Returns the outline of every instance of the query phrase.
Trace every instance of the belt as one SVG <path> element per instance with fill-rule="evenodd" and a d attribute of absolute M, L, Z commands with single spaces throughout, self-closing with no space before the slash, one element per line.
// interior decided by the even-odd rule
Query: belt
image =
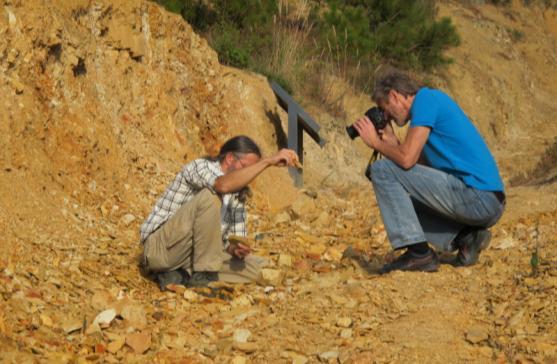
<path fill-rule="evenodd" d="M 506 199 L 505 193 L 501 191 L 494 191 L 493 193 L 498 200 L 501 204 L 504 204 Z"/>

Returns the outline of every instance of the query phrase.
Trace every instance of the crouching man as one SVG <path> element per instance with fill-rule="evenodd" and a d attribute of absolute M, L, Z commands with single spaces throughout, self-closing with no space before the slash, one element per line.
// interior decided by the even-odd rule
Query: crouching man
<path fill-rule="evenodd" d="M 155 205 L 153 210 L 142 225 L 140 234 L 143 247 L 143 264 L 147 271 L 155 274 L 162 291 L 169 284 L 179 284 L 191 287 L 205 287 L 211 282 L 219 280 L 238 283 L 256 281 L 264 264 L 264 259 L 250 255 L 251 250 L 248 245 L 241 243 L 229 244 L 228 236 L 247 236 L 245 200 L 249 191 L 247 185 L 269 166 L 296 166 L 299 162 L 295 152 L 285 148 L 270 157 L 262 158 L 260 150 L 256 143 L 246 136 L 236 136 L 224 143 L 217 157 L 213 158 L 207 157 L 195 160 L 185 165 Z"/>
<path fill-rule="evenodd" d="M 390 125 L 378 133 L 367 117 L 359 119 L 354 125 L 365 144 L 382 154 L 386 158 L 371 165 L 371 178 L 378 204 L 389 239 L 394 249 L 406 249 L 405 253 L 381 269 L 381 274 L 395 270 L 410 271 L 437 271 L 439 264 L 438 256 L 428 243 L 432 244 L 442 251 L 458 251 L 454 264 L 458 266 L 470 266 L 477 262 L 481 251 L 488 246 L 491 236 L 488 229 L 500 219 L 505 207 L 504 187 L 495 160 L 480 134 L 457 103 L 442 91 L 421 86 L 403 72 L 392 70 L 378 77 L 372 97 L 389 119 L 393 119 L 398 126 L 410 123 L 407 138 L 400 143 Z"/>

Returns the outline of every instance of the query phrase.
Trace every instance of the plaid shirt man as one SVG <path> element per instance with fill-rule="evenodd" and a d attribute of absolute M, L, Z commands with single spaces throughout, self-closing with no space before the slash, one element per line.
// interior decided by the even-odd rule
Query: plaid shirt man
<path fill-rule="evenodd" d="M 204 188 L 208 188 L 215 193 L 214 186 L 216 179 L 224 174 L 221 169 L 220 162 L 207 159 L 197 159 L 185 165 L 182 170 L 178 173 L 173 181 L 162 196 L 157 202 L 153 210 L 145 221 L 141 226 L 140 237 L 142 245 L 149 236 L 167 221 L 183 204 L 187 202 L 200 191 Z M 228 245 L 228 235 L 246 236 L 246 212 L 244 200 L 241 196 L 241 192 L 234 193 L 221 195 L 222 200 L 221 217 L 221 228 L 223 243 L 225 247 Z"/>

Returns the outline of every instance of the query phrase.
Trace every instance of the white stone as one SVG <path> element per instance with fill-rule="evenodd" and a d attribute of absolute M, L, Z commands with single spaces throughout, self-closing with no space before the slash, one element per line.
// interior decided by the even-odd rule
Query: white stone
<path fill-rule="evenodd" d="M 130 224 L 137 219 L 136 218 L 133 214 L 127 213 L 129 214 L 125 214 L 121 219 L 121 222 L 126 226 Z"/>
<path fill-rule="evenodd" d="M 250 337 L 252 332 L 247 329 L 236 329 L 234 332 L 233 336 L 233 340 L 236 342 L 242 343 L 246 343 Z"/>
<path fill-rule="evenodd" d="M 345 328 L 349 328 L 352 324 L 352 319 L 348 317 L 342 317 L 337 320 L 336 325 L 339 327 Z"/>
<path fill-rule="evenodd" d="M 109 310 L 105 310 L 98 314 L 96 318 L 94 319 L 93 324 L 96 324 L 102 327 L 103 326 L 108 326 L 116 316 L 116 310 L 114 309 L 107 309 Z"/>
<path fill-rule="evenodd" d="M 331 359 L 337 359 L 339 355 L 340 354 L 336 351 L 329 351 L 321 353 L 318 355 L 321 360 L 326 361 L 330 360 Z"/>

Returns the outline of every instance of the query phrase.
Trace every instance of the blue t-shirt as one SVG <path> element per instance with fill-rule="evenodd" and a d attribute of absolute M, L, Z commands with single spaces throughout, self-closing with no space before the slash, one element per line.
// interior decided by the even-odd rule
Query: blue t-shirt
<path fill-rule="evenodd" d="M 495 161 L 483 139 L 472 123 L 455 101 L 442 91 L 423 87 L 419 90 L 414 99 L 410 112 L 411 118 L 410 127 L 422 126 L 430 128 L 430 134 L 423 150 L 423 154 L 430 166 L 455 176 L 464 182 L 467 186 L 486 191 L 503 191 L 504 187 Z"/>

